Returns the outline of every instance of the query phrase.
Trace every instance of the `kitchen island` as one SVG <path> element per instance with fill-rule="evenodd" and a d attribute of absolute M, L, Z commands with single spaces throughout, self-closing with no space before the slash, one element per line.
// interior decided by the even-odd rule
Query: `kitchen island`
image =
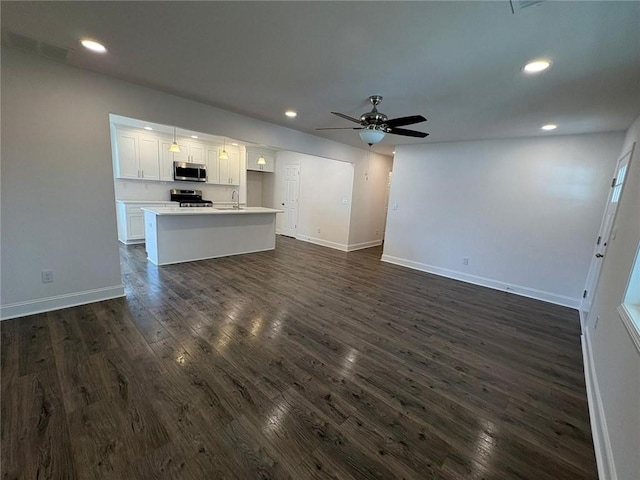
<path fill-rule="evenodd" d="M 163 207 L 153 208 L 147 207 L 142 209 L 144 213 L 147 259 L 157 265 L 164 265 L 275 249 L 275 237 L 276 213 L 284 213 L 280 210 L 260 207 L 247 207 L 238 209 L 207 207 Z"/>

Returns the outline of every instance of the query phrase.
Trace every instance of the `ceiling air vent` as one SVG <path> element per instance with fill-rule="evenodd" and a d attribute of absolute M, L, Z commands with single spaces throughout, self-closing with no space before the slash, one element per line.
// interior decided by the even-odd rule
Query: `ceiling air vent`
<path fill-rule="evenodd" d="M 519 0 L 518 3 L 520 9 L 524 9 L 530 7 L 538 5 L 544 2 L 546 0 Z"/>
<path fill-rule="evenodd" d="M 61 62 L 66 62 L 73 50 L 67 48 L 40 41 L 30 37 L 9 31 L 5 31 L 2 36 L 2 41 L 3 45 L 25 51 L 34 54 L 43 56 Z"/>
<path fill-rule="evenodd" d="M 543 3 L 548 0 L 509 0 L 510 7 L 513 14 L 522 10 L 526 9 L 530 7 L 537 6 Z"/>

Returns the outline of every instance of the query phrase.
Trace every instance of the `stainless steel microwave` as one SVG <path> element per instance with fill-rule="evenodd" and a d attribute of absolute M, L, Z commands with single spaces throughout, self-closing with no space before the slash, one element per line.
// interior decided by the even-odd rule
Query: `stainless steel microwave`
<path fill-rule="evenodd" d="M 174 180 L 180 181 L 184 181 L 205 182 L 207 179 L 206 165 L 200 164 L 181 162 L 174 161 Z"/>

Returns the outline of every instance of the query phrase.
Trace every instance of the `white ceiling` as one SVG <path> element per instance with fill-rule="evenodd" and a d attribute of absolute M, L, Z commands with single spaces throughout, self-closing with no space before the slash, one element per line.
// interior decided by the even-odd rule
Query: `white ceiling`
<path fill-rule="evenodd" d="M 422 114 L 430 121 L 410 127 L 431 133 L 425 140 L 389 135 L 375 150 L 389 154 L 395 144 L 421 143 L 546 135 L 538 127 L 552 121 L 560 126 L 552 135 L 624 130 L 640 112 L 640 2 L 547 2 L 522 10 L 514 0 L 515 15 L 507 0 L 482 2 L 1 2 L 2 32 L 11 31 L 73 50 L 68 63 L 267 121 L 353 145 L 363 147 L 356 132 L 349 130 L 315 132 L 316 127 L 346 127 L 354 125 L 329 113 L 334 110 L 355 117 L 370 109 L 366 98 L 373 93 L 385 97 L 379 109 L 390 117 Z M 527 60 L 543 56 L 554 61 L 550 71 L 536 76 L 525 76 L 520 69 Z M 104 43 L 110 51 L 104 56 L 89 53 L 78 44 L 81 37 L 91 37 Z M 298 118 L 291 120 L 282 114 L 289 107 L 299 112 Z"/>

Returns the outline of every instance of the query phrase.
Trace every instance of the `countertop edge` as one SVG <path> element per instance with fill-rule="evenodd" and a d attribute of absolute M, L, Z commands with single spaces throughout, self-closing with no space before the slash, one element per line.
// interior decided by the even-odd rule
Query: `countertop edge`
<path fill-rule="evenodd" d="M 283 210 L 272 209 L 264 207 L 248 207 L 240 210 L 232 209 L 217 209 L 214 207 L 161 207 L 159 208 L 141 208 L 142 211 L 151 213 L 160 216 L 174 216 L 197 215 L 235 215 L 258 214 L 269 214 L 284 213 Z"/>

